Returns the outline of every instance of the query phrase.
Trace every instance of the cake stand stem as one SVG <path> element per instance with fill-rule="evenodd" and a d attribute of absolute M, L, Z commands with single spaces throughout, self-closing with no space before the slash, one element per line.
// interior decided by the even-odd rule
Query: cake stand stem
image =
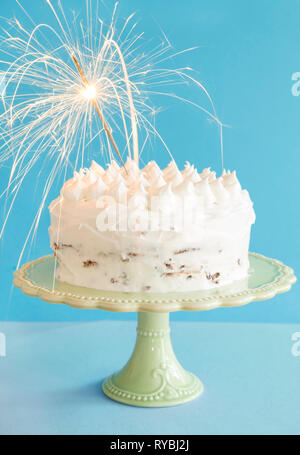
<path fill-rule="evenodd" d="M 109 377 L 105 380 L 102 387 L 105 394 L 114 400 L 130 405 L 147 407 L 170 406 L 181 404 L 197 397 L 203 390 L 202 384 L 197 377 L 183 369 L 177 360 L 173 351 L 170 336 L 169 313 L 138 312 L 137 338 L 133 354 L 123 369 Z"/>

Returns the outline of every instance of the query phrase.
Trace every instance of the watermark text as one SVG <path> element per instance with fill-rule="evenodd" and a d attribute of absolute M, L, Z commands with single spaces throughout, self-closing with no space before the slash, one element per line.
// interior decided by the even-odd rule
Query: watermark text
<path fill-rule="evenodd" d="M 291 91 L 292 95 L 296 97 L 300 95 L 300 72 L 294 72 L 291 77 L 292 81 L 295 81 L 291 88 Z"/>
<path fill-rule="evenodd" d="M 6 355 L 6 339 L 5 334 L 4 334 L 0 332 L 0 357 L 5 357 Z"/>
<path fill-rule="evenodd" d="M 291 337 L 292 341 L 294 341 L 293 346 L 292 344 L 291 352 L 294 357 L 296 357 L 300 356 L 300 332 L 294 332 Z"/>

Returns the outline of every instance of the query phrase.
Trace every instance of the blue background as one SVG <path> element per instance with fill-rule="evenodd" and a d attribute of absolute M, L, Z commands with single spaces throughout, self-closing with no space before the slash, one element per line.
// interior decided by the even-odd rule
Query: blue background
<path fill-rule="evenodd" d="M 161 408 L 141 408 L 123 405 L 107 398 L 101 391 L 102 380 L 125 364 L 132 351 L 135 337 L 135 323 L 131 321 L 99 321 L 84 323 L 68 322 L 34 323 L 0 322 L 0 331 L 7 335 L 7 356 L 0 358 L 1 377 L 0 398 L 0 434 L 86 434 L 133 435 L 246 434 L 299 434 L 300 408 L 299 380 L 300 370 L 300 346 L 295 348 L 299 355 L 292 355 L 292 334 L 297 333 L 300 340 L 300 324 L 255 324 L 174 322 L 172 326 L 171 338 L 176 355 L 183 367 L 197 375 L 204 384 L 204 392 L 200 397 L 181 406 Z"/>
<path fill-rule="evenodd" d="M 120 17 L 138 10 L 139 30 L 144 30 L 146 37 L 161 36 L 160 26 L 176 50 L 199 46 L 198 50 L 181 56 L 176 60 L 177 65 L 190 66 L 196 69 L 200 80 L 213 96 L 219 117 L 229 126 L 224 132 L 225 168 L 236 169 L 243 186 L 248 189 L 255 206 L 257 220 L 252 232 L 251 250 L 279 259 L 294 268 L 297 275 L 299 268 L 299 228 L 300 98 L 292 95 L 292 74 L 300 70 L 299 41 L 300 2 L 296 0 L 218 0 L 201 1 L 161 0 L 144 1 L 120 0 Z M 12 277 L 19 255 L 39 201 L 37 171 L 34 171 L 24 186 L 22 195 L 17 201 L 0 245 L 0 320 L 42 320 L 84 320 L 135 318 L 133 314 L 120 315 L 102 311 L 85 311 L 49 304 L 27 297 L 12 287 Z M 157 126 L 181 167 L 187 159 L 201 169 L 210 166 L 220 171 L 219 139 L 216 128 L 204 115 L 190 107 L 163 98 L 164 111 L 157 116 Z M 201 313 L 180 312 L 172 315 L 173 319 L 209 320 L 213 321 L 300 322 L 299 283 L 290 292 L 263 303 L 253 303 L 245 307 Z M 37 236 L 23 262 L 50 253 L 48 237 L 49 216 L 45 209 Z M 44 1 L 23 0 L 23 5 L 37 21 L 54 23 L 50 10 Z M 11 17 L 20 11 L 16 3 L 0 0 L 0 16 Z M 163 165 L 167 164 L 167 156 L 159 147 L 145 153 L 144 160 L 155 158 Z M 84 0 L 63 0 L 64 9 L 84 9 Z M 8 178 L 8 166 L 0 169 L 1 186 Z M 58 181 L 49 198 L 57 197 L 60 186 Z M 199 100 L 199 91 L 191 88 L 190 97 Z M 1 216 L 3 213 L 3 201 L 1 201 Z"/>

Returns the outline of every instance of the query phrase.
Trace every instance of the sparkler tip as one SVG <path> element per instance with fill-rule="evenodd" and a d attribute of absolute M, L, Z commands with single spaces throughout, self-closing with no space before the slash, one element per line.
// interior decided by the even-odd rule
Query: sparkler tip
<path fill-rule="evenodd" d="M 86 98 L 88 100 L 92 100 L 96 98 L 96 89 L 94 85 L 89 85 L 82 89 L 81 92 L 82 96 Z"/>

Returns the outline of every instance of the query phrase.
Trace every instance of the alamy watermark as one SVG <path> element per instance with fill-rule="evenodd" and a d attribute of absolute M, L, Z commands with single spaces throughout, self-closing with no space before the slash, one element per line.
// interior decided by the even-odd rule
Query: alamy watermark
<path fill-rule="evenodd" d="M 175 231 L 179 232 L 183 231 L 198 221 L 198 217 L 204 216 L 200 211 L 195 210 L 192 200 L 188 197 L 181 198 L 172 206 L 169 201 L 164 201 L 160 198 L 156 196 L 152 196 L 146 203 L 144 198 L 138 196 L 128 202 L 125 195 L 121 202 L 110 196 L 103 196 L 97 203 L 97 208 L 101 209 L 96 220 L 96 224 L 98 231 L 124 231 L 142 232 L 157 231 Z"/>
<path fill-rule="evenodd" d="M 6 355 L 6 338 L 5 334 L 0 332 L 0 357 L 5 357 Z"/>
<path fill-rule="evenodd" d="M 296 97 L 300 95 L 300 72 L 294 72 L 291 77 L 292 81 L 295 81 L 291 88 L 291 91 L 292 95 Z"/>
<path fill-rule="evenodd" d="M 300 356 L 300 332 L 296 332 L 292 334 L 291 339 L 294 342 L 291 349 L 291 352 L 294 357 L 296 357 Z"/>

